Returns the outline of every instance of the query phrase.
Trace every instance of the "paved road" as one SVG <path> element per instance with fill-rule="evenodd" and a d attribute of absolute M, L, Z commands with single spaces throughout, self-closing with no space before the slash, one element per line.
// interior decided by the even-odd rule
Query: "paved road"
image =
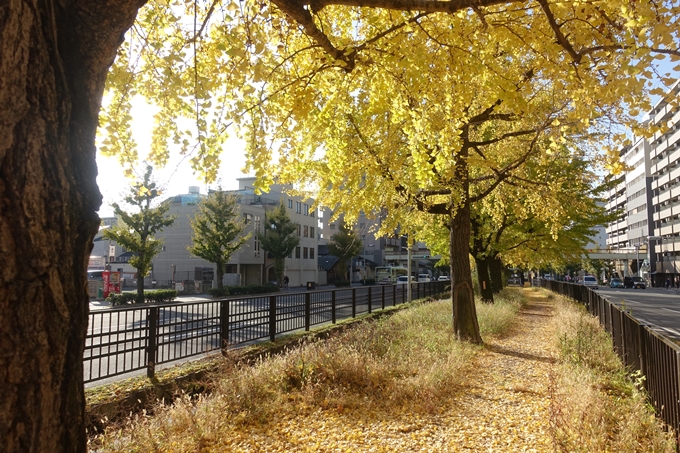
<path fill-rule="evenodd" d="M 599 288 L 598 292 L 618 306 L 625 305 L 626 310 L 630 310 L 632 316 L 644 324 L 655 326 L 656 330 L 672 339 L 680 341 L 680 289 L 648 288 L 644 290 Z"/>

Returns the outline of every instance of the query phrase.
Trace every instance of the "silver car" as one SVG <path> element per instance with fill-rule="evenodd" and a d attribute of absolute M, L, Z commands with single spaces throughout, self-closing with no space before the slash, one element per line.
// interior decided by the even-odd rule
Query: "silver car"
<path fill-rule="evenodd" d="M 582 285 L 590 287 L 594 289 L 598 289 L 598 282 L 596 277 L 589 275 L 588 275 L 583 278 Z"/>

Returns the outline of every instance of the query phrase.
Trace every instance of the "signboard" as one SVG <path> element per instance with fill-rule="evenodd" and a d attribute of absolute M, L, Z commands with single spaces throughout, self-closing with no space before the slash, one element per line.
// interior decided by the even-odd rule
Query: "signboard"
<path fill-rule="evenodd" d="M 88 269 L 95 270 L 101 270 L 105 269 L 106 263 L 106 257 L 96 256 L 90 256 L 88 265 Z"/>

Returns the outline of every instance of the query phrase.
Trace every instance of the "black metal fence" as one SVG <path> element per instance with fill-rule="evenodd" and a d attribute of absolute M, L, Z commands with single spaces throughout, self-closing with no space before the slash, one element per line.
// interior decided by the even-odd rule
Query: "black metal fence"
<path fill-rule="evenodd" d="M 633 370 L 639 370 L 645 378 L 643 384 L 649 395 L 650 401 L 660 418 L 677 433 L 680 427 L 680 347 L 654 330 L 649 326 L 642 324 L 626 311 L 585 286 L 563 282 L 543 280 L 543 286 L 550 290 L 566 296 L 585 305 L 591 314 L 597 317 L 604 328 L 611 335 L 615 350 L 625 364 Z"/>
<path fill-rule="evenodd" d="M 256 297 L 197 302 L 118 307 L 90 313 L 84 358 L 84 371 L 86 383 L 145 369 L 149 377 L 153 377 L 157 365 L 207 353 L 225 347 L 263 340 L 274 341 L 277 335 L 302 329 L 309 330 L 311 326 L 329 323 L 403 303 L 407 300 L 407 285 L 381 285 L 296 293 L 281 293 Z M 413 283 L 412 296 L 414 300 L 443 293 L 449 282 Z"/>

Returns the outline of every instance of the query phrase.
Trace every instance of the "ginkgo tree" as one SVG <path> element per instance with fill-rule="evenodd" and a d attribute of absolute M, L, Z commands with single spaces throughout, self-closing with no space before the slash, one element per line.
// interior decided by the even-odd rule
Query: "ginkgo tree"
<path fill-rule="evenodd" d="M 0 10 L 0 81 L 0 191 L 0 245 L 5 261 L 0 288 L 1 338 L 3 409 L 0 413 L 0 432 L 6 433 L 3 445 L 7 451 L 86 451 L 81 363 L 87 320 L 86 266 L 92 239 L 97 230 L 101 196 L 96 187 L 95 133 L 99 124 L 105 133 L 101 148 L 131 165 L 138 155 L 130 132 L 130 96 L 143 95 L 158 105 L 151 158 L 161 164 L 174 145 L 191 155 L 192 165 L 208 178 L 214 176 L 224 140 L 232 130 L 250 140 L 250 163 L 265 186 L 280 172 L 281 181 L 308 170 L 330 190 L 325 205 L 343 197 L 336 190 L 355 180 L 361 166 L 353 160 L 362 154 L 365 171 L 375 171 L 369 147 L 342 149 L 326 138 L 327 125 L 336 121 L 344 132 L 354 123 L 372 148 L 380 142 L 415 176 L 393 197 L 366 197 L 372 205 L 388 207 L 407 221 L 417 207 L 442 203 L 461 208 L 451 218 L 462 225 L 466 209 L 466 182 L 458 171 L 468 164 L 471 148 L 460 147 L 473 120 L 490 108 L 490 114 L 525 113 L 534 90 L 518 90 L 523 72 L 534 85 L 541 79 L 571 100 L 572 118 L 601 125 L 608 107 L 648 109 L 643 91 L 655 76 L 668 86 L 668 77 L 649 68 L 656 56 L 678 57 L 678 6 L 676 2 L 468 0 L 449 1 L 381 0 L 307 0 L 178 2 L 133 0 L 73 1 L 63 2 L 10 2 Z M 451 195 L 432 194 L 432 167 L 458 181 Z M 366 125 L 388 111 L 394 126 L 375 133 Z M 382 187 L 366 179 L 367 186 L 347 185 L 358 195 L 373 195 Z M 105 113 L 98 118 L 107 74 L 110 92 Z M 327 156 L 324 178 L 317 159 L 323 151 Z M 427 122 L 443 113 L 447 121 Z M 379 170 L 401 176 L 388 165 Z M 362 114 L 354 111 L 353 102 L 360 102 Z M 370 96 L 385 89 L 393 95 Z M 318 131 L 325 140 L 311 140 Z M 455 284 L 469 285 L 469 276 Z M 356 208 L 344 202 L 349 214 Z"/>
<path fill-rule="evenodd" d="M 164 203 L 156 205 L 157 199 L 163 194 L 152 177 L 153 167 L 147 164 L 143 176 L 137 181 L 133 183 L 124 199 L 132 210 L 126 211 L 116 203 L 112 204 L 115 213 L 121 220 L 121 224 L 113 226 L 103 232 L 103 237 L 115 241 L 121 246 L 133 254 L 129 261 L 130 265 L 137 270 L 137 303 L 144 303 L 144 279 L 149 273 L 152 267 L 152 260 L 161 250 L 163 242 L 155 238 L 155 234 L 175 222 L 174 217 L 166 215 L 170 204 Z"/>
<path fill-rule="evenodd" d="M 197 214 L 190 221 L 192 228 L 192 245 L 188 246 L 188 251 L 195 256 L 205 259 L 216 266 L 215 273 L 218 289 L 220 294 L 224 288 L 223 279 L 230 257 L 251 237 L 251 233 L 243 233 L 246 226 L 245 221 L 241 218 L 238 198 L 234 195 L 219 189 L 198 202 Z"/>

